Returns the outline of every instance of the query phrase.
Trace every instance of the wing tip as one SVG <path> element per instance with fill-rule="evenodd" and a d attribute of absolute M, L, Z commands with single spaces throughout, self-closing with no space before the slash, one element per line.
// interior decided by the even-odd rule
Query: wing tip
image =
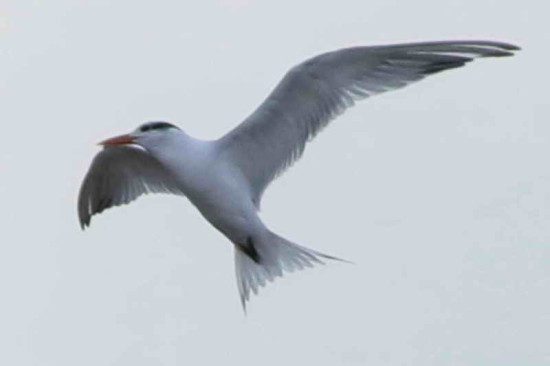
<path fill-rule="evenodd" d="M 90 225 L 91 220 L 91 216 L 89 215 L 85 215 L 81 213 L 79 215 L 79 225 L 82 231 L 85 231 Z"/>
<path fill-rule="evenodd" d="M 521 50 L 521 47 L 511 43 L 506 42 L 494 41 L 464 41 L 463 45 L 467 47 L 479 48 L 480 53 L 475 57 L 507 57 L 515 55 L 515 51 Z"/>
<path fill-rule="evenodd" d="M 496 47 L 511 51 L 517 51 L 521 50 L 521 47 L 517 45 L 511 43 L 505 42 L 487 42 L 490 43 L 494 43 Z"/>
<path fill-rule="evenodd" d="M 516 51 L 522 48 L 512 43 L 500 41 L 478 40 L 458 40 L 456 41 L 450 41 L 434 42 L 437 43 L 452 45 L 458 45 L 480 47 L 486 47 L 507 50 L 512 51 Z"/>

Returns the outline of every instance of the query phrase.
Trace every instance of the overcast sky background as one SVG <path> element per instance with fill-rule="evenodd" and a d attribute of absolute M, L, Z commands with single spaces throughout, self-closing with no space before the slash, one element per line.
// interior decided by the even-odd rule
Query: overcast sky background
<path fill-rule="evenodd" d="M 510 2 L 482 0 L 348 1 L 266 1 L 238 0 L 202 1 L 40 1 L 0 0 L 1 229 L 0 234 L 0 364 L 53 366 L 140 365 L 550 365 L 550 200 L 548 70 L 550 38 L 547 3 L 539 0 Z M 131 130 L 148 120 L 170 120 L 198 138 L 216 138 L 244 119 L 263 99 L 292 65 L 317 54 L 346 46 L 444 39 L 487 39 L 513 42 L 524 48 L 516 57 L 480 60 L 464 68 L 439 74 L 415 85 L 364 101 L 336 121 L 309 146 L 303 159 L 272 185 L 264 197 L 262 216 L 271 229 L 300 244 L 357 262 L 355 266 L 336 263 L 289 276 L 271 285 L 250 303 L 248 316 L 244 316 L 237 296 L 231 243 L 204 221 L 187 200 L 168 196 L 149 196 L 96 217 L 90 229 L 82 233 L 77 222 L 76 201 L 79 185 L 102 139 Z"/>

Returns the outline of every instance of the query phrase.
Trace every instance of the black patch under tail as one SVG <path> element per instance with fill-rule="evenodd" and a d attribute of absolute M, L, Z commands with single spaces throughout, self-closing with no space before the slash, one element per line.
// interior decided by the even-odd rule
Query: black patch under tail
<path fill-rule="evenodd" d="M 254 261 L 255 263 L 259 264 L 261 263 L 261 259 L 259 254 L 257 250 L 251 237 L 248 237 L 246 243 L 243 245 L 238 245 L 238 248 Z"/>

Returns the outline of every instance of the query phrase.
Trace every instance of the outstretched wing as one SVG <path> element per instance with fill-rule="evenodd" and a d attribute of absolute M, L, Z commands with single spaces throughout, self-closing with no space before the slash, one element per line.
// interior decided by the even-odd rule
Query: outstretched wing
<path fill-rule="evenodd" d="M 485 41 L 449 41 L 439 42 L 348 48 L 320 55 L 304 62 L 291 69 L 259 108 L 240 125 L 219 140 L 226 157 L 235 163 L 249 183 L 255 204 L 258 206 L 263 192 L 269 183 L 302 155 L 306 142 L 310 140 L 333 119 L 357 101 L 379 93 L 400 88 L 437 72 L 460 67 L 478 57 L 509 56 L 519 47 L 505 43 Z"/>
<path fill-rule="evenodd" d="M 171 193 L 183 195 L 171 173 L 146 151 L 139 147 L 130 145 L 122 146 L 107 146 L 97 154 L 81 186 L 78 203 L 78 211 L 80 224 L 83 229 L 90 225 L 91 217 L 111 207 L 129 203 L 143 194 L 153 192 Z"/>

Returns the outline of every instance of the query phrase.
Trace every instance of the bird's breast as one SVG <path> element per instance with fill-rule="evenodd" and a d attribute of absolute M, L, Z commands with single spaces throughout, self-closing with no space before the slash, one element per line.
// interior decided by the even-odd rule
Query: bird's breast
<path fill-rule="evenodd" d="M 209 222 L 235 243 L 239 243 L 251 234 L 264 228 L 258 217 L 246 184 L 230 167 L 217 165 L 214 163 L 211 167 L 190 178 L 188 182 L 189 188 L 189 199 Z"/>

